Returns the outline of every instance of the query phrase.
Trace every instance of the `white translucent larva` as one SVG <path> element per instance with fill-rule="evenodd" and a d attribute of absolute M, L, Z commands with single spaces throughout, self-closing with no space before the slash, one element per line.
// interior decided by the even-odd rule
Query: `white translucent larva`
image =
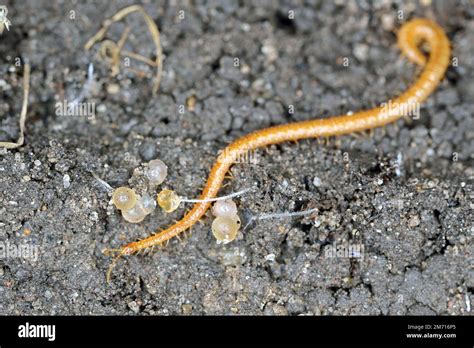
<path fill-rule="evenodd" d="M 226 199 L 228 200 L 218 201 L 213 205 L 212 210 L 212 214 L 216 217 L 221 217 L 228 216 L 228 217 L 237 215 L 238 210 L 236 204 L 230 199 Z"/>
<path fill-rule="evenodd" d="M 167 176 L 167 172 L 168 168 L 165 163 L 158 159 L 154 159 L 156 160 L 153 160 L 148 163 L 148 167 L 145 174 L 148 179 L 152 185 L 159 185 L 164 182 Z"/>

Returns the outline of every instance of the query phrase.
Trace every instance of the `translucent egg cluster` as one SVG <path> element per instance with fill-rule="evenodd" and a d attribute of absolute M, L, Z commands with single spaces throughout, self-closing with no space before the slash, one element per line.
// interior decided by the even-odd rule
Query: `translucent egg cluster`
<path fill-rule="evenodd" d="M 113 203 L 122 213 L 123 218 L 127 221 L 132 223 L 136 223 L 140 222 L 149 214 L 156 208 L 156 203 L 151 197 L 151 196 L 145 193 L 143 196 L 137 195 L 134 190 L 126 187 L 118 187 L 114 192 L 112 198 Z"/>
<path fill-rule="evenodd" d="M 222 243 L 226 244 L 234 240 L 238 233 L 241 224 L 239 216 L 237 214 L 237 206 L 233 201 L 229 199 L 230 200 L 217 201 L 212 208 L 212 212 L 215 217 L 212 223 L 212 232 L 217 241 L 218 244 Z"/>
<path fill-rule="evenodd" d="M 134 223 L 138 223 L 144 220 L 144 218 L 155 210 L 157 202 L 150 194 L 146 193 L 139 195 L 133 189 L 126 187 L 119 187 L 113 192 L 112 201 L 116 208 L 120 210 L 124 219 L 129 222 Z M 167 173 L 167 167 L 159 158 L 151 161 L 146 165 L 145 176 L 152 187 L 159 185 L 166 179 Z M 166 206 L 169 209 L 176 204 L 173 200 Z"/>

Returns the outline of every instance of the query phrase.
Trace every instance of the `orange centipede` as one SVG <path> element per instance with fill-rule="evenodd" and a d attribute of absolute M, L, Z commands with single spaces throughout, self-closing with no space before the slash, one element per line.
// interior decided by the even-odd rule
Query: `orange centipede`
<path fill-rule="evenodd" d="M 207 182 L 200 196 L 200 200 L 207 200 L 215 197 L 221 187 L 227 172 L 237 158 L 251 150 L 273 144 L 310 138 L 325 137 L 348 134 L 372 129 L 386 125 L 406 116 L 432 93 L 442 79 L 448 67 L 450 58 L 450 42 L 442 28 L 436 23 L 427 19 L 413 19 L 402 26 L 397 35 L 397 43 L 402 52 L 408 59 L 424 68 L 418 80 L 407 90 L 390 103 L 395 107 L 387 108 L 382 106 L 348 115 L 337 116 L 324 119 L 316 119 L 280 125 L 256 131 L 239 138 L 226 147 L 218 157 L 210 172 Z M 211 202 L 199 202 L 180 220 L 168 228 L 145 239 L 130 243 L 118 249 L 118 257 L 131 254 L 164 243 L 193 226 L 206 212 L 210 206 Z M 427 43 L 429 48 L 429 59 L 419 48 L 422 42 Z M 106 278 L 110 279 L 110 272 L 117 259 L 115 259 Z"/>

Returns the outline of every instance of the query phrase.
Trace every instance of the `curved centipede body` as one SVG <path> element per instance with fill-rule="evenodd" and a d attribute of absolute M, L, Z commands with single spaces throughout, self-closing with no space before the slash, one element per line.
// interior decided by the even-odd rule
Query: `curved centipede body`
<path fill-rule="evenodd" d="M 448 67 L 450 58 L 450 45 L 449 40 L 441 27 L 434 22 L 427 19 L 413 19 L 402 26 L 398 33 L 398 45 L 404 55 L 411 61 L 425 68 L 417 81 L 406 91 L 390 102 L 394 107 L 388 108 L 380 107 L 358 112 L 352 115 L 337 116 L 324 119 L 316 119 L 275 126 L 254 132 L 237 139 L 225 148 L 218 157 L 210 172 L 207 182 L 199 199 L 204 200 L 216 197 L 227 172 L 238 156 L 254 149 L 288 141 L 348 134 L 365 130 L 369 130 L 389 124 L 404 116 L 427 98 L 434 90 L 442 79 Z M 192 226 L 206 213 L 210 206 L 211 202 L 201 202 L 195 204 L 191 210 L 180 220 L 168 228 L 145 239 L 130 243 L 119 249 L 119 257 L 123 255 L 129 255 L 144 249 L 159 245 L 178 235 Z M 421 42 L 427 42 L 429 49 L 429 58 L 419 49 Z M 109 269 L 108 278 L 109 279 L 111 269 Z"/>

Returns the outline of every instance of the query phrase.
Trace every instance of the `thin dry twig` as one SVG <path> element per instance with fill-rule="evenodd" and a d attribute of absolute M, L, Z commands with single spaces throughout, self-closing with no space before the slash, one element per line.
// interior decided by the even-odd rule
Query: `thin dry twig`
<path fill-rule="evenodd" d="M 137 54 L 128 54 L 130 57 L 146 63 L 157 68 L 157 71 L 153 85 L 153 94 L 157 93 L 159 88 L 162 72 L 162 51 L 159 31 L 154 21 L 140 5 L 132 5 L 119 11 L 113 16 L 111 18 L 104 21 L 102 27 L 94 36 L 89 39 L 85 45 L 85 49 L 89 50 L 98 42 L 104 40 L 106 34 L 113 23 L 120 21 L 133 12 L 139 12 L 145 20 L 156 48 L 156 60 L 154 63 L 149 59 Z M 113 55 L 112 64 L 116 64 L 114 62 L 121 53 L 126 54 L 122 50 L 125 41 L 128 36 L 128 31 L 121 39 L 119 43 L 117 44 L 110 40 L 104 41 L 103 45 L 106 45 L 104 49 L 110 49 Z"/>
<path fill-rule="evenodd" d="M 28 103 L 29 90 L 30 72 L 30 65 L 26 63 L 24 67 L 23 86 L 23 100 L 19 123 L 20 131 L 19 137 L 17 142 L 0 142 L 0 147 L 8 149 L 12 149 L 17 148 L 23 145 L 24 141 L 24 134 L 26 117 L 27 113 Z"/>

